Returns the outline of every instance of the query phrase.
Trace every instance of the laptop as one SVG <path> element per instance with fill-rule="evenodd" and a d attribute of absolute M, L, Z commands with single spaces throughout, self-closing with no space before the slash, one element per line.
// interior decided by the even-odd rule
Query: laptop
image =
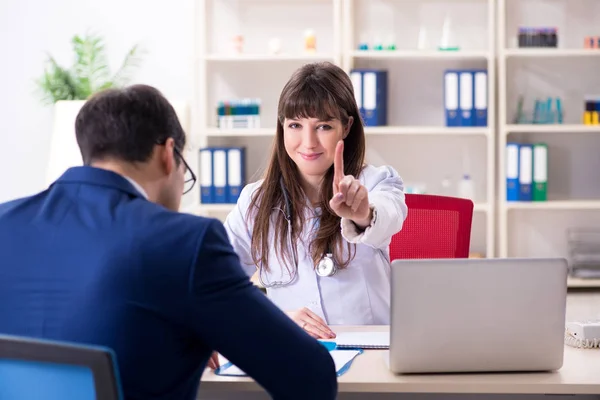
<path fill-rule="evenodd" d="M 389 367 L 393 373 L 423 373 L 547 371 L 561 369 L 563 362 L 567 285 L 567 261 L 561 258 L 543 259 L 508 258 L 504 259 L 452 259 L 396 260 L 392 262 L 392 286 Z"/>

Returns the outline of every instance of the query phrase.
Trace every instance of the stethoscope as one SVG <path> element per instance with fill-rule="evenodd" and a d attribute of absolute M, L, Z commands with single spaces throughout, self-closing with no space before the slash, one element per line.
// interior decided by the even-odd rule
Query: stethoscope
<path fill-rule="evenodd" d="M 293 246 L 292 235 L 292 223 L 291 202 L 282 179 L 280 179 L 280 185 L 284 199 L 285 207 L 285 211 L 278 208 L 275 209 L 285 214 L 284 216 L 288 225 L 287 234 L 288 248 L 290 249 L 294 262 L 294 267 L 290 279 L 286 282 L 280 281 L 276 281 L 270 284 L 264 283 L 262 276 L 263 270 L 261 267 L 260 269 L 258 278 L 262 286 L 266 288 L 274 288 L 286 286 L 296 280 L 298 271 L 298 261 L 296 252 L 292 251 Z M 335 275 L 337 268 L 333 258 L 333 254 L 329 252 L 326 252 L 318 263 L 315 269 L 316 274 L 321 277 L 329 277 Z"/>

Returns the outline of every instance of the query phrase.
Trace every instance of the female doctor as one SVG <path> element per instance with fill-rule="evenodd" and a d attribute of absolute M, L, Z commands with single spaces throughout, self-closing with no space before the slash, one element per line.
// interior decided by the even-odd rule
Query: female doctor
<path fill-rule="evenodd" d="M 244 187 L 234 210 L 228 215 L 225 224 L 231 242 L 249 276 L 257 272 L 260 283 L 266 288 L 268 297 L 314 338 L 332 338 L 336 336 L 328 325 L 349 325 L 390 324 L 390 263 L 388 247 L 392 236 L 400 230 L 407 213 L 402 180 L 395 170 L 388 166 L 376 167 L 364 164 L 365 136 L 351 81 L 343 70 L 331 63 L 312 63 L 299 68 L 284 87 L 279 99 L 277 127 L 273 150 L 263 179 Z"/>

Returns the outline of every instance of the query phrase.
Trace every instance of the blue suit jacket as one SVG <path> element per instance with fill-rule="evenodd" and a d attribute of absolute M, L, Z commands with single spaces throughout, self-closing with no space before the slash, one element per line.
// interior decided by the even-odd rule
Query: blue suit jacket
<path fill-rule="evenodd" d="M 311 338 L 277 308 L 248 280 L 228 240 L 224 227 L 219 221 L 170 211 L 145 199 L 125 178 L 113 172 L 89 167 L 76 167 L 69 170 L 48 189 L 36 195 L 0 205 L 0 333 L 108 346 L 116 352 L 124 391 L 127 399 L 194 399 L 207 360 L 213 350 L 218 351 L 248 373 L 275 398 L 334 398 L 337 386 L 333 362 L 326 349 Z"/>

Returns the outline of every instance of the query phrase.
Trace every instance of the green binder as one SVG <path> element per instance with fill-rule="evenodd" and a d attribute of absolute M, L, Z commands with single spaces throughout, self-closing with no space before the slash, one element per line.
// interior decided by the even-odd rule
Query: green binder
<path fill-rule="evenodd" d="M 547 192 L 548 170 L 548 151 L 546 143 L 537 143 L 533 145 L 533 201 L 547 201 Z"/>

